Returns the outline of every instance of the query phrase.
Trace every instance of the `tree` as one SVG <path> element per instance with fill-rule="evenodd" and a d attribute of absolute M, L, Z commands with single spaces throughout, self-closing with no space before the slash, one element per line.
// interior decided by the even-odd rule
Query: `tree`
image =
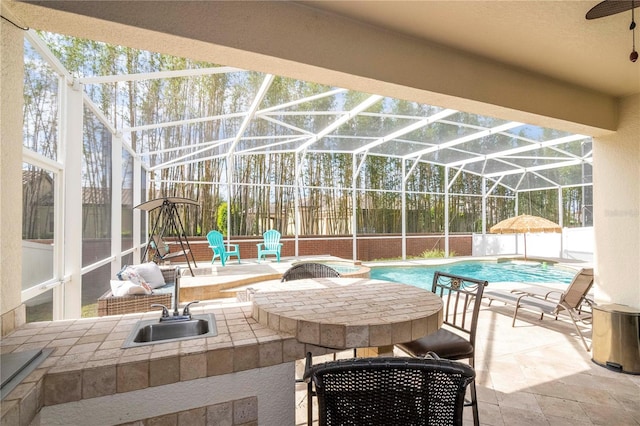
<path fill-rule="evenodd" d="M 223 202 L 218 206 L 217 213 L 217 218 L 216 220 L 217 224 L 217 228 L 225 237 L 227 234 L 227 224 L 228 210 L 227 206 L 228 206 L 227 202 Z"/>

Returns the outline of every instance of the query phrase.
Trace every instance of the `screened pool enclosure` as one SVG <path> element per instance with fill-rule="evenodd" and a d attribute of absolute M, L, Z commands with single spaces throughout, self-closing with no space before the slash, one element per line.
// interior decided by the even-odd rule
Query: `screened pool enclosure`
<path fill-rule="evenodd" d="M 198 207 L 181 210 L 187 236 L 202 236 L 212 229 L 218 229 L 229 239 L 256 236 L 273 227 L 298 248 L 298 236 L 350 239 L 355 257 L 358 240 L 369 235 L 385 235 L 403 240 L 403 251 L 392 255 L 405 256 L 405 240 L 431 234 L 486 233 L 490 226 L 519 212 L 542 216 L 568 227 L 591 226 L 592 138 L 456 110 L 277 76 L 55 35 L 28 31 L 25 37 L 25 89 L 23 171 L 23 245 L 25 264 L 44 264 L 43 268 L 24 267 L 22 299 L 34 307 L 39 299 L 50 302 L 45 318 L 79 317 L 81 306 L 89 306 L 108 286 L 108 281 L 123 264 L 138 263 L 147 240 L 150 218 L 133 207 L 154 197 L 175 196 L 197 200 Z"/>

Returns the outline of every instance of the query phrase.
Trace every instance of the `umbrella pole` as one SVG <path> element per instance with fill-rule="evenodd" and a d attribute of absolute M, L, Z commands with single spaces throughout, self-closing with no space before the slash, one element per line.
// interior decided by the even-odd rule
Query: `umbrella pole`
<path fill-rule="evenodd" d="M 522 235 L 524 235 L 524 259 L 526 262 L 527 258 L 527 253 L 526 236 L 526 232 Z"/>

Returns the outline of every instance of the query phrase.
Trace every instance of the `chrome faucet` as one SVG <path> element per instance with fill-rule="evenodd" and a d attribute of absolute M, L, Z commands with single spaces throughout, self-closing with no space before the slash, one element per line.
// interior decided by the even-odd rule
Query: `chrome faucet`
<path fill-rule="evenodd" d="M 179 303 L 180 297 L 179 299 L 180 287 L 180 278 L 181 274 L 180 267 L 176 265 L 175 272 L 174 295 L 174 305 L 173 316 L 175 317 L 179 316 Z"/>
<path fill-rule="evenodd" d="M 162 313 L 160 321 L 170 318 L 169 311 L 167 307 L 165 305 L 161 304 L 152 304 L 149 306 L 154 307 L 161 307 L 162 309 Z"/>
<path fill-rule="evenodd" d="M 185 306 L 182 315 L 177 308 L 174 310 L 173 315 L 170 315 L 168 309 L 165 305 L 161 304 L 152 304 L 151 307 L 162 307 L 162 314 L 159 322 L 168 321 L 178 321 L 191 320 L 192 316 L 190 311 L 189 306 L 196 303 L 199 303 L 199 301 L 191 301 Z"/>
<path fill-rule="evenodd" d="M 175 281 L 174 290 L 173 313 L 171 316 L 169 313 L 169 309 L 165 305 L 159 304 L 152 304 L 151 307 L 162 307 L 162 313 L 160 321 L 173 321 L 190 320 L 192 317 L 189 307 L 190 305 L 195 303 L 199 303 L 199 301 L 194 301 L 187 303 L 184 309 L 182 314 L 180 314 L 179 309 L 179 304 L 180 296 L 179 298 L 180 286 L 179 282 L 180 280 L 180 267 L 176 265 Z"/>
<path fill-rule="evenodd" d="M 191 319 L 191 313 L 189 307 L 191 305 L 197 303 L 199 303 L 199 301 L 193 301 L 186 304 L 183 310 L 182 316 L 185 317 L 185 316 Z"/>

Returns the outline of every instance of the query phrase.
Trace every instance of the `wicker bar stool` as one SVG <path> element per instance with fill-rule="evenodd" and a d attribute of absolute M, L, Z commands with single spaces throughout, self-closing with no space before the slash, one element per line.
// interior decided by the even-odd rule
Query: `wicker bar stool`
<path fill-rule="evenodd" d="M 454 360 L 468 359 L 471 367 L 475 367 L 475 340 L 479 311 L 484 288 L 488 283 L 487 281 L 444 273 L 439 271 L 434 274 L 432 292 L 443 299 L 443 327 L 436 332 L 413 341 L 396 345 L 411 356 L 422 357 L 430 353 L 436 353 L 439 357 Z M 466 405 L 471 406 L 473 412 L 474 426 L 479 426 L 478 406 L 475 379 L 471 384 L 470 389 L 471 399 Z"/>
<path fill-rule="evenodd" d="M 309 262 L 295 264 L 285 272 L 282 277 L 281 282 L 310 278 L 340 277 L 340 274 L 333 268 L 325 264 Z"/>
<path fill-rule="evenodd" d="M 307 354 L 304 379 L 308 385 L 308 425 L 313 422 L 312 397 L 316 396 L 318 401 L 319 426 L 344 425 L 395 425 L 458 426 L 463 424 L 463 413 L 465 392 L 468 385 L 474 380 L 475 372 L 468 364 L 432 357 L 422 358 L 398 357 L 362 358 L 332 361 L 312 366 L 311 353 Z"/>

